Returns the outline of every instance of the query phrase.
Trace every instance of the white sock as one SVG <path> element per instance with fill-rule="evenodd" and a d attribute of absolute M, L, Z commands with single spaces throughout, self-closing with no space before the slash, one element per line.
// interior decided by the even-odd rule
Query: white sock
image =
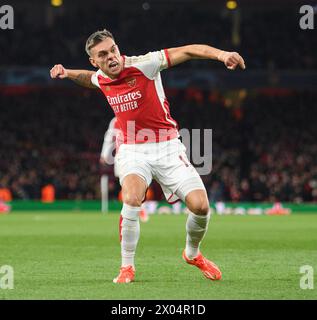
<path fill-rule="evenodd" d="M 191 212 L 188 214 L 188 218 L 186 224 L 187 237 L 186 238 L 186 246 L 185 250 L 186 256 L 190 259 L 192 259 L 196 257 L 199 253 L 199 247 L 202 240 L 208 228 L 208 224 L 210 219 L 210 212 L 206 215 L 197 215 Z"/>
<path fill-rule="evenodd" d="M 142 207 L 133 207 L 123 203 L 123 207 L 121 212 L 122 218 L 122 222 L 121 227 L 122 225 L 121 234 L 122 238 L 121 243 L 121 250 L 122 262 L 121 266 L 125 266 L 132 265 L 134 269 L 134 258 L 137 245 L 139 238 L 140 232 L 139 213 Z"/>

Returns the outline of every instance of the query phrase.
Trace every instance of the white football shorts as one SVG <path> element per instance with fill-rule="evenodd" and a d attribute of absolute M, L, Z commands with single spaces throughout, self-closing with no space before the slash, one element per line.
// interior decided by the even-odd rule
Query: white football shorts
<path fill-rule="evenodd" d="M 204 185 L 198 173 L 189 161 L 186 155 L 186 148 L 182 142 L 178 139 L 171 139 L 173 140 L 156 143 L 130 144 L 121 144 L 115 158 L 115 162 L 116 172 L 119 177 L 121 186 L 125 177 L 130 174 L 135 174 L 143 178 L 148 187 L 151 183 L 154 178 L 161 186 L 167 201 L 173 203 L 180 199 L 184 201 L 187 194 L 194 190 L 206 190 Z"/>

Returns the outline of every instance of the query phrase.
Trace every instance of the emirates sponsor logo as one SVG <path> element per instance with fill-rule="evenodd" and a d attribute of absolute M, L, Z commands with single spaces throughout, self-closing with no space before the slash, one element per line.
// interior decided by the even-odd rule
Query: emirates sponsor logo
<path fill-rule="evenodd" d="M 108 101 L 111 106 L 117 105 L 123 103 L 131 102 L 139 99 L 142 98 L 142 95 L 140 91 L 135 91 L 137 92 L 131 92 L 127 94 L 121 95 L 117 94 L 116 96 L 106 96 L 106 97 Z"/>

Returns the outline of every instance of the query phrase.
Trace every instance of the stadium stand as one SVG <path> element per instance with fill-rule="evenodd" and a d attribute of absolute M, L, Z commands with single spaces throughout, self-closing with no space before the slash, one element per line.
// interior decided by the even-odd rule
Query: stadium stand
<path fill-rule="evenodd" d="M 181 128 L 213 128 L 213 170 L 211 174 L 203 177 L 211 200 L 250 201 L 292 201 L 297 202 L 317 200 L 317 168 L 315 157 L 317 150 L 316 140 L 317 130 L 314 120 L 317 114 L 316 93 L 279 90 L 264 90 L 248 94 L 238 107 L 228 107 L 230 99 L 220 92 L 195 89 L 196 95 L 192 94 L 193 89 L 167 91 L 170 97 L 171 109 Z M 0 149 L 2 150 L 0 160 L 0 188 L 10 188 L 14 199 L 40 199 L 42 187 L 49 183 L 55 186 L 57 199 L 95 199 L 100 197 L 99 192 L 100 174 L 104 172 L 111 174 L 110 185 L 110 198 L 116 198 L 119 190 L 119 184 L 113 176 L 111 167 L 104 168 L 98 163 L 104 132 L 112 116 L 111 110 L 106 106 L 99 92 L 87 90 L 65 90 L 39 89 L 33 92 L 16 95 L 1 95 L 2 106 L 0 110 Z M 156 193 L 156 198 L 160 198 L 162 194 Z"/>
<path fill-rule="evenodd" d="M 14 75 L 24 77 L 23 72 L 40 67 L 49 68 L 56 63 L 61 63 L 70 68 L 91 68 L 84 50 L 85 39 L 93 31 L 106 27 L 111 29 L 124 54 L 132 55 L 158 49 L 192 43 L 206 43 L 228 50 L 237 50 L 244 56 L 248 69 L 256 75 L 257 71 L 282 70 L 304 74 L 317 70 L 317 57 L 314 50 L 317 46 L 317 38 L 314 32 L 301 30 L 298 24 L 299 16 L 297 4 L 282 6 L 271 1 L 260 6 L 242 1 L 241 10 L 234 13 L 224 9 L 224 1 L 206 2 L 199 6 L 193 0 L 182 3 L 153 1 L 145 8 L 143 2 L 132 1 L 122 7 L 115 1 L 108 1 L 106 10 L 99 1 L 65 3 L 61 8 L 53 8 L 46 2 L 32 0 L 37 5 L 29 6 L 20 1 L 13 1 L 15 12 L 15 30 L 0 33 L 0 67 L 3 72 L 15 65 L 21 73 L 13 71 L 5 85 L 0 86 L 0 188 L 15 199 L 41 199 L 41 189 L 50 183 L 54 186 L 56 199 L 100 199 L 99 183 L 101 174 L 105 172 L 111 175 L 109 187 L 110 198 L 116 198 L 120 188 L 109 167 L 104 168 L 99 163 L 99 155 L 104 133 L 110 120 L 113 116 L 100 93 L 59 83 L 55 86 L 19 86 Z M 316 128 L 314 121 L 317 113 L 316 94 L 313 90 L 308 91 L 274 88 L 274 76 L 269 89 L 261 88 L 250 90 L 229 91 L 219 87 L 208 90 L 190 86 L 186 88 L 168 88 L 167 92 L 171 105 L 171 111 L 181 128 L 213 128 L 213 173 L 204 177 L 211 201 L 317 201 Z M 201 60 L 181 65 L 177 70 L 189 69 L 193 77 L 201 70 Z M 205 64 L 203 70 L 224 69 L 220 63 Z M 155 198 L 162 198 L 161 193 L 155 188 Z"/>

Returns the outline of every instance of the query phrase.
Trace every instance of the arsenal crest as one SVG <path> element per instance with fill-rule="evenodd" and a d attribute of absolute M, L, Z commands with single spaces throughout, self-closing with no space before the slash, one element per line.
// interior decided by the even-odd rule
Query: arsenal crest
<path fill-rule="evenodd" d="M 136 78 L 135 77 L 131 77 L 126 79 L 126 83 L 131 87 L 134 87 L 136 84 Z"/>

